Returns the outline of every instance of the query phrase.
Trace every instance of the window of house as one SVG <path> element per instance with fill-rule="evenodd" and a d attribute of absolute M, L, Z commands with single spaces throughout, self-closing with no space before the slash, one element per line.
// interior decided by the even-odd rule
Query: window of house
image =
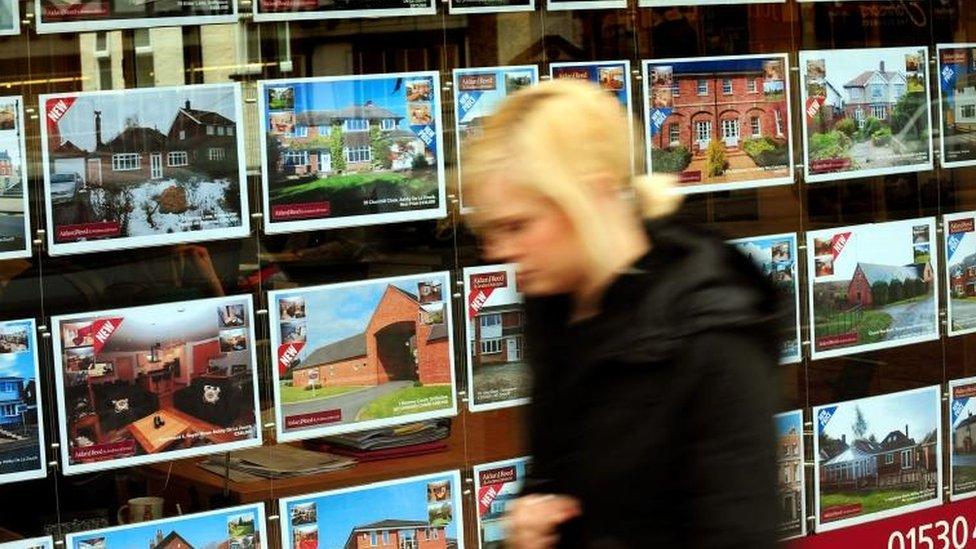
<path fill-rule="evenodd" d="M 747 81 L 747 92 L 750 93 L 756 93 L 757 91 L 757 80 L 754 78 L 748 78 Z"/>
<path fill-rule="evenodd" d="M 434 540 L 440 539 L 439 538 L 439 532 L 437 528 L 433 528 L 432 531 L 432 536 Z"/>
<path fill-rule="evenodd" d="M 908 469 L 913 467 L 912 458 L 912 454 L 911 450 L 903 450 L 901 453 L 901 469 Z"/>
<path fill-rule="evenodd" d="M 222 126 L 217 126 L 216 131 L 218 136 L 222 136 L 225 134 L 224 127 Z"/>
<path fill-rule="evenodd" d="M 761 137 L 761 119 L 757 116 L 753 116 L 750 121 L 751 125 L 752 137 Z"/>
<path fill-rule="evenodd" d="M 211 161 L 220 161 L 225 159 L 225 152 L 224 148 L 220 147 L 213 147 L 208 150 L 208 156 Z"/>
<path fill-rule="evenodd" d="M 373 532 L 370 532 L 370 546 L 377 546 L 378 544 L 378 538 L 377 534 L 374 530 Z"/>
<path fill-rule="evenodd" d="M 343 129 L 346 131 L 364 131 L 368 130 L 369 126 L 367 119 L 346 119 L 343 124 Z"/>
<path fill-rule="evenodd" d="M 226 127 L 226 135 L 231 136 L 235 135 L 234 134 L 234 128 L 233 126 L 230 126 Z"/>
<path fill-rule="evenodd" d="M 884 119 L 886 116 L 886 108 L 882 105 L 871 106 L 871 116 L 872 116 L 878 119 Z"/>
<path fill-rule="evenodd" d="M 173 151 L 168 153 L 168 166 L 173 167 L 188 166 L 188 156 L 187 152 L 183 151 Z"/>
<path fill-rule="evenodd" d="M 482 328 L 494 326 L 501 324 L 501 314 L 486 314 L 479 317 L 479 321 Z"/>
<path fill-rule="evenodd" d="M 396 125 L 396 121 L 393 119 L 383 119 L 380 126 L 382 131 L 389 131 L 395 129 Z"/>
<path fill-rule="evenodd" d="M 894 460 L 894 455 L 889 453 L 885 455 L 885 464 L 888 465 L 893 464 Z"/>
<path fill-rule="evenodd" d="M 962 117 L 967 118 L 971 118 L 976 117 L 976 105 L 963 105 L 961 109 L 961 113 Z"/>
<path fill-rule="evenodd" d="M 678 123 L 669 123 L 669 145 L 674 146 L 680 145 L 680 127 Z"/>
<path fill-rule="evenodd" d="M 782 120 L 782 116 L 779 110 L 774 110 L 774 116 L 776 128 L 776 133 L 779 137 L 783 135 Z"/>
<path fill-rule="evenodd" d="M 481 354 L 494 354 L 501 353 L 502 349 L 502 339 L 489 339 L 481 341 Z"/>
<path fill-rule="evenodd" d="M 680 85 L 679 81 L 676 79 L 672 82 L 671 86 L 671 90 L 672 96 L 679 96 L 680 94 Z"/>
<path fill-rule="evenodd" d="M 723 89 L 723 94 L 728 95 L 732 94 L 733 90 L 732 81 L 730 78 L 725 78 L 722 83 Z"/>
<path fill-rule="evenodd" d="M 850 97 L 853 99 L 859 99 L 863 97 L 863 90 L 860 88 L 851 88 L 849 89 Z"/>
<path fill-rule="evenodd" d="M 112 156 L 112 171 L 129 171 L 138 170 L 140 167 L 140 155 L 137 153 L 124 153 L 120 154 L 116 154 Z"/>
<path fill-rule="evenodd" d="M 884 95 L 884 88 L 880 85 L 872 85 L 869 89 L 870 98 L 874 100 L 879 100 L 883 99 Z"/>
<path fill-rule="evenodd" d="M 295 125 L 293 128 L 292 137 L 307 137 L 308 133 L 308 127 L 303 125 Z"/>
<path fill-rule="evenodd" d="M 207 125 L 206 130 L 207 135 L 211 135 L 210 136 L 214 135 L 215 131 L 214 126 L 210 125 Z"/>
<path fill-rule="evenodd" d="M 383 538 L 383 544 L 387 546 L 390 542 L 390 533 L 388 530 L 384 530 L 382 538 Z"/>
<path fill-rule="evenodd" d="M 4 405 L 0 407 L 0 412 L 4 416 L 11 416 L 15 415 L 15 407 L 12 405 Z"/>
<path fill-rule="evenodd" d="M 186 138 L 186 131 L 184 130 L 180 130 L 178 136 L 179 140 L 185 140 Z"/>
<path fill-rule="evenodd" d="M 699 79 L 697 82 L 697 91 L 698 95 L 708 95 L 708 84 L 707 80 L 703 79 Z"/>
<path fill-rule="evenodd" d="M 371 161 L 371 149 L 369 145 L 363 145 L 356 147 L 349 147 L 345 148 L 345 155 L 347 163 L 358 163 Z"/>

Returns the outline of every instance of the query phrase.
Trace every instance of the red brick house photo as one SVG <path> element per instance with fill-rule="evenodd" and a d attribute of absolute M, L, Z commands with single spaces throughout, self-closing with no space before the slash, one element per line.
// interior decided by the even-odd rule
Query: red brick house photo
<path fill-rule="evenodd" d="M 866 307 L 882 306 L 894 301 L 910 298 L 928 293 L 931 287 L 934 275 L 931 263 L 923 263 L 901 266 L 864 263 L 858 263 L 847 291 L 847 297 L 849 305 L 860 305 Z M 900 288 L 897 295 L 893 295 L 892 288 L 893 284 Z M 878 290 L 885 292 L 883 297 L 877 294 Z"/>
<path fill-rule="evenodd" d="M 448 539 L 444 526 L 433 526 L 426 521 L 388 519 L 353 528 L 343 549 L 456 549 L 457 541 L 453 539 Z"/>

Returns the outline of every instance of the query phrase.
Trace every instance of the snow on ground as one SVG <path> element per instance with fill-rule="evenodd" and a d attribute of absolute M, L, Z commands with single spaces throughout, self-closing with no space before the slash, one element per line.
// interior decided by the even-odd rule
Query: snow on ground
<path fill-rule="evenodd" d="M 129 215 L 127 236 L 141 236 L 220 228 L 235 227 L 241 224 L 240 214 L 223 208 L 223 200 L 232 183 L 226 180 L 208 181 L 181 185 L 171 179 L 148 182 L 129 188 L 132 198 L 132 209 Z M 182 213 L 159 213 L 157 198 L 168 188 L 174 186 L 185 188 L 189 209 Z M 101 204 L 104 199 L 104 191 L 100 189 L 93 189 L 92 205 Z M 152 216 L 152 226 L 146 214 L 146 205 L 155 209 Z"/>

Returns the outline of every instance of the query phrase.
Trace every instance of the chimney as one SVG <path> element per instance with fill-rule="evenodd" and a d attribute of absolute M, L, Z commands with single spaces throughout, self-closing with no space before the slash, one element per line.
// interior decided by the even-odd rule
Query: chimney
<path fill-rule="evenodd" d="M 882 59 L 879 64 L 880 69 L 879 69 L 881 73 L 884 73 L 885 71 L 885 63 Z"/>
<path fill-rule="evenodd" d="M 185 108 L 186 110 L 190 110 L 191 106 L 190 100 L 186 100 L 185 103 Z"/>
<path fill-rule="evenodd" d="M 845 444 L 846 446 L 846 434 L 842 434 L 841 439 L 842 444 Z"/>
<path fill-rule="evenodd" d="M 909 435 L 909 427 L 907 423 L 905 426 L 904 434 L 905 432 L 906 439 Z"/>
<path fill-rule="evenodd" d="M 95 121 L 96 147 L 100 147 L 103 145 L 101 129 L 101 111 L 94 111 Z"/>

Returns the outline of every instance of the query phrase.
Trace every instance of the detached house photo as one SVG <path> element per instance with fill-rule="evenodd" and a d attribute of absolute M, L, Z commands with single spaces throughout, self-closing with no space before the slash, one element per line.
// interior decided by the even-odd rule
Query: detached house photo
<path fill-rule="evenodd" d="M 743 56 L 732 58 L 720 58 L 670 62 L 666 60 L 644 63 L 649 132 L 649 163 L 653 172 L 677 173 L 681 184 L 687 186 L 725 184 L 743 186 L 792 182 L 790 161 L 791 137 L 785 56 Z M 705 186 L 700 190 L 711 190 Z"/>
<path fill-rule="evenodd" d="M 68 447 L 69 468 L 95 464 L 97 468 L 121 466 L 134 457 L 157 455 L 166 460 L 174 455 L 196 455 L 258 442 L 255 407 L 256 382 L 252 350 L 223 349 L 220 342 L 224 329 L 217 314 L 226 298 L 214 300 L 193 301 L 58 318 L 62 358 L 58 359 L 63 379 L 62 441 Z M 92 358 L 85 362 L 67 360 L 77 350 Z M 115 463 L 96 465 L 106 459 Z M 113 449 L 105 459 L 105 448 Z"/>
<path fill-rule="evenodd" d="M 55 244 L 81 241 L 203 232 L 214 238 L 237 235 L 244 228 L 241 168 L 239 160 L 238 95 L 236 85 L 210 85 L 158 90 L 126 90 L 125 94 L 110 92 L 45 97 L 44 104 L 48 114 L 45 149 L 46 155 L 47 199 Z"/>
<path fill-rule="evenodd" d="M 976 398 L 971 397 L 976 389 L 976 384 L 972 378 L 950 381 L 950 408 L 951 428 L 949 432 L 951 449 L 951 489 L 954 496 L 976 492 Z"/>
<path fill-rule="evenodd" d="M 434 283 L 444 286 L 449 282 L 442 275 L 376 280 L 348 285 L 325 286 L 302 291 L 307 322 L 304 341 L 273 341 L 278 350 L 297 349 L 289 363 L 279 361 L 280 377 L 278 391 L 283 433 L 303 432 L 303 438 L 313 434 L 345 432 L 419 419 L 454 415 L 451 327 L 448 317 L 433 318 L 424 310 L 433 303 L 422 304 L 419 296 L 422 286 Z M 292 300 L 297 294 L 293 291 L 283 295 Z"/>
<path fill-rule="evenodd" d="M 277 82 L 260 88 L 265 105 L 263 128 L 265 139 L 265 172 L 271 223 L 332 218 L 349 218 L 327 226 L 370 224 L 363 216 L 437 210 L 443 206 L 443 159 L 439 144 L 441 129 L 437 106 L 437 83 L 431 74 L 404 75 L 352 78 L 325 78 L 311 81 Z M 284 96 L 292 97 L 291 101 L 280 100 Z"/>
<path fill-rule="evenodd" d="M 153 523 L 131 523 L 89 534 L 70 534 L 66 547 L 98 547 L 110 549 L 119 547 L 138 549 L 267 549 L 267 534 L 261 530 L 261 508 L 253 504 L 246 507 L 184 515 Z"/>
<path fill-rule="evenodd" d="M 0 483 L 27 477 L 28 472 L 40 472 L 41 476 L 47 465 L 42 460 L 40 420 L 41 412 L 39 405 L 37 380 L 38 366 L 31 333 L 34 329 L 33 322 L 19 322 L 0 323 Z"/>
<path fill-rule="evenodd" d="M 20 98 L 0 98 L 0 259 L 28 255 L 29 246 L 25 234 L 27 230 L 26 203 L 26 178 L 23 155 L 25 134 L 20 126 L 21 120 L 22 106 Z"/>
<path fill-rule="evenodd" d="M 976 217 L 970 212 L 962 212 L 955 214 L 949 214 L 945 216 L 946 230 L 946 245 L 944 249 L 946 265 L 949 334 L 954 335 L 966 333 L 976 330 L 976 223 Z"/>
<path fill-rule="evenodd" d="M 948 167 L 955 163 L 970 163 L 976 160 L 976 63 L 976 54 L 971 47 L 954 47 L 947 45 L 938 49 L 940 74 L 948 76 L 940 80 L 940 102 L 942 126 L 942 151 L 945 156 L 944 161 Z"/>

